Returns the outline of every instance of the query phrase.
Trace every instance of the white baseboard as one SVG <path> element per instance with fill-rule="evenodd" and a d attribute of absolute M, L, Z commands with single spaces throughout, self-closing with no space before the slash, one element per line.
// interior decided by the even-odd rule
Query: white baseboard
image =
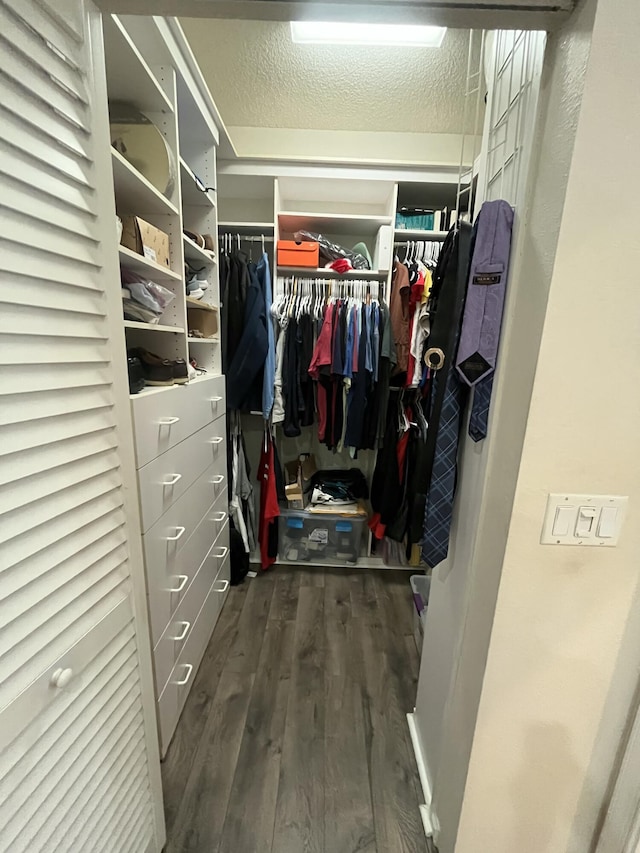
<path fill-rule="evenodd" d="M 434 828 L 431 809 L 432 799 L 432 794 L 428 778 L 426 758 L 424 752 L 415 716 L 415 713 L 408 713 L 407 718 L 410 734 L 420 778 L 424 801 L 425 802 L 419 806 L 426 837 L 434 837 Z"/>

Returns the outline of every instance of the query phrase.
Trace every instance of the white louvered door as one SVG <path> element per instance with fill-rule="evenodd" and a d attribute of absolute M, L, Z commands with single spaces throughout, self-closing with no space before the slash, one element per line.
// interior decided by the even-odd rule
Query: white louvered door
<path fill-rule="evenodd" d="M 77 0 L 0 0 L 0 853 L 157 853 L 165 843 L 159 762 L 138 517 L 119 292 L 99 13 Z"/>

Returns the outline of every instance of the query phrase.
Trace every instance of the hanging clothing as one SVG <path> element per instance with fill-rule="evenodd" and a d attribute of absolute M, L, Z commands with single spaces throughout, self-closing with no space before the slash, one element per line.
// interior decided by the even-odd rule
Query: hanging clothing
<path fill-rule="evenodd" d="M 229 514 L 235 528 L 241 535 L 246 554 L 252 553 L 257 544 L 254 494 L 243 436 L 241 430 L 240 419 L 236 412 L 231 412 L 228 417 L 228 432 L 229 436 L 228 451 L 228 481 L 230 485 L 229 496 Z"/>
<path fill-rule="evenodd" d="M 513 210 L 507 202 L 498 200 L 483 203 L 477 222 L 477 233 L 472 261 L 466 302 L 456 362 L 457 370 L 463 382 L 474 388 L 474 395 L 469 430 L 469 434 L 477 442 L 486 436 L 490 401 L 499 342 L 508 272 L 513 220 Z"/>
<path fill-rule="evenodd" d="M 429 481 L 424 519 L 424 538 L 422 544 L 422 558 L 432 568 L 447 557 L 457 472 L 457 453 L 463 411 L 464 389 L 455 366 L 455 357 L 465 297 L 472 246 L 472 229 L 468 223 L 461 222 L 457 233 L 450 234 L 450 243 L 443 250 L 443 265 L 438 268 L 436 304 L 429 346 L 438 346 L 445 354 L 444 363 L 435 375 L 426 450 Z"/>
<path fill-rule="evenodd" d="M 273 323 L 270 313 L 272 298 L 271 276 L 268 257 L 265 251 L 256 268 L 256 272 L 264 297 L 268 346 L 263 375 L 262 398 L 262 415 L 265 420 L 269 419 L 274 405 L 275 391 L 274 385 L 275 381 L 276 362 L 275 339 Z"/>
<path fill-rule="evenodd" d="M 276 482 L 275 459 L 273 440 L 269 431 L 265 429 L 258 472 L 258 480 L 260 484 L 260 503 L 259 536 L 261 563 L 261 569 L 266 570 L 274 563 L 277 557 L 278 545 L 278 518 L 280 514 Z"/>
<path fill-rule="evenodd" d="M 398 261 L 395 261 L 389 307 L 396 349 L 396 362 L 395 373 L 406 373 L 408 365 L 410 342 L 409 307 L 410 291 L 409 277 L 407 268 Z"/>
<path fill-rule="evenodd" d="M 230 362 L 227 377 L 227 407 L 233 410 L 262 408 L 262 374 L 269 347 L 266 304 L 263 291 L 257 275 L 255 265 L 248 265 L 245 269 L 249 281 L 246 298 L 242 333 Z M 253 402 L 258 393 L 258 403 Z M 231 355 L 231 340 L 228 341 Z"/>

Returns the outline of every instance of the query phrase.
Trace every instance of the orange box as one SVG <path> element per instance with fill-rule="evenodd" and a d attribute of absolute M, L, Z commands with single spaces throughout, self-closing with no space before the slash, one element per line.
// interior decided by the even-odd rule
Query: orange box
<path fill-rule="evenodd" d="M 292 266 L 290 267 L 302 267 L 317 268 L 319 265 L 319 244 L 316 242 L 299 242 L 295 241 L 279 240 L 277 247 L 277 265 L 280 267 Z"/>

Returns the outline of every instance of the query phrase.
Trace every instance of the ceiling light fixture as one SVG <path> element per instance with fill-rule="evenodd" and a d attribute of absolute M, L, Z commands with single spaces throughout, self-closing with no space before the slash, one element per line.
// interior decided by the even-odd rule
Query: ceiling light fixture
<path fill-rule="evenodd" d="M 302 21 L 291 22 L 292 40 L 297 43 L 306 44 L 363 45 L 391 45 L 407 47 L 440 47 L 446 32 L 446 27 L 414 25 Z"/>

